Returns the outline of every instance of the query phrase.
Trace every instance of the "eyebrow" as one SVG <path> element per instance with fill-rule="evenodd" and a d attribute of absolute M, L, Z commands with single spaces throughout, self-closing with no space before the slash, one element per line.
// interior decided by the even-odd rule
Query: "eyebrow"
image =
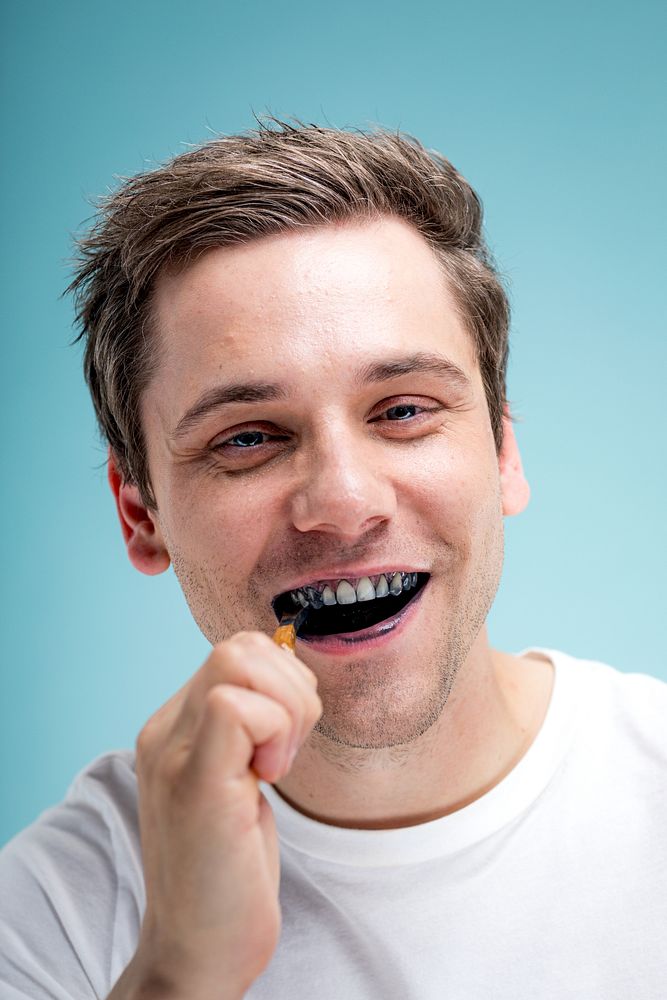
<path fill-rule="evenodd" d="M 186 412 L 177 425 L 173 434 L 174 438 L 179 438 L 185 435 L 198 423 L 212 411 L 229 404 L 240 403 L 254 403 L 287 398 L 286 389 L 280 385 L 262 382 L 254 383 L 229 383 L 216 386 L 204 392 Z"/>
<path fill-rule="evenodd" d="M 360 385 L 386 382 L 408 374 L 429 374 L 445 380 L 457 390 L 470 390 L 472 381 L 457 364 L 440 354 L 428 352 L 417 352 L 392 359 L 366 363 L 357 370 L 355 381 Z M 211 412 L 229 404 L 262 402 L 288 398 L 288 392 L 283 385 L 264 382 L 244 383 L 236 382 L 218 385 L 204 392 L 186 412 L 178 423 L 173 433 L 175 439 L 185 435 Z"/>
<path fill-rule="evenodd" d="M 448 382 L 455 388 L 462 390 L 469 390 L 472 385 L 471 380 L 459 366 L 448 358 L 437 353 L 427 352 L 415 352 L 415 353 L 391 359 L 366 364 L 357 372 L 357 379 L 359 383 L 378 383 L 395 379 L 407 374 L 427 374 L 434 375 Z"/>

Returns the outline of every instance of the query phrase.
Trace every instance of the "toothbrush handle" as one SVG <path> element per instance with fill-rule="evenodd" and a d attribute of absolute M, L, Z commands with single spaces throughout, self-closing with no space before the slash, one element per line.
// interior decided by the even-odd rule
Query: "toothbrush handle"
<path fill-rule="evenodd" d="M 294 653 L 296 642 L 296 632 L 293 622 L 286 625 L 280 625 L 273 634 L 272 639 L 277 645 L 285 647 Z"/>

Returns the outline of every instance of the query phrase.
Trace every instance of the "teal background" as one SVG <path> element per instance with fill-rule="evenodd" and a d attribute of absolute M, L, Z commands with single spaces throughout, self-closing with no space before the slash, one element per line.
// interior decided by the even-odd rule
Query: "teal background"
<path fill-rule="evenodd" d="M 510 395 L 522 420 L 517 429 L 534 495 L 527 513 L 508 523 L 506 575 L 491 619 L 491 640 L 510 651 L 539 643 L 667 679 L 664 645 L 665 485 L 665 138 L 664 3 L 410 2 L 204 2 L 32 3 L 4 0 L 2 31 L 2 384 L 2 685 L 0 693 L 0 843 L 63 795 L 72 776 L 98 752 L 132 744 L 143 721 L 201 664 L 208 647 L 191 620 L 173 576 L 142 578 L 127 562 L 104 474 L 103 457 L 71 332 L 71 303 L 58 298 L 67 281 L 70 236 L 92 212 L 88 200 L 113 187 L 115 175 L 130 175 L 213 134 L 251 127 L 253 110 L 343 126 L 377 122 L 409 131 L 450 157 L 485 200 L 488 236 L 510 284 L 514 310 Z"/>

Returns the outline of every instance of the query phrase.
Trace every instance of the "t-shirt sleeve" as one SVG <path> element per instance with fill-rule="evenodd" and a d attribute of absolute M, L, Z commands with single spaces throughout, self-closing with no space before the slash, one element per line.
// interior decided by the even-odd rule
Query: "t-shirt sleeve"
<path fill-rule="evenodd" d="M 79 776 L 62 804 L 48 811 L 7 845 L 0 855 L 0 996 L 5 1000 L 83 1000 L 106 997 L 135 952 L 143 909 L 143 885 L 136 819 L 136 793 L 127 756 L 106 755 Z"/>

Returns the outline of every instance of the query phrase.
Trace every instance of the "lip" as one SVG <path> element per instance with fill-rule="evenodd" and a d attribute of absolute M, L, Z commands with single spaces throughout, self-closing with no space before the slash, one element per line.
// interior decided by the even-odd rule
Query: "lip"
<path fill-rule="evenodd" d="M 355 632 L 313 637 L 297 636 L 297 649 L 300 645 L 305 650 L 331 655 L 355 656 L 383 648 L 406 631 L 416 616 L 422 599 L 430 584 L 430 578 L 405 608 L 393 617 L 366 629 Z"/>
<path fill-rule="evenodd" d="M 289 582 L 285 585 L 274 596 L 273 601 L 278 596 L 317 582 L 331 582 L 341 579 L 359 579 L 365 576 L 371 577 L 377 575 L 385 574 L 390 571 L 412 572 L 425 574 L 430 573 L 429 569 L 415 566 L 408 562 L 402 563 L 398 557 L 395 561 L 377 567 L 357 566 L 352 566 L 317 569 L 310 572 L 308 576 L 302 576 L 295 582 Z"/>

